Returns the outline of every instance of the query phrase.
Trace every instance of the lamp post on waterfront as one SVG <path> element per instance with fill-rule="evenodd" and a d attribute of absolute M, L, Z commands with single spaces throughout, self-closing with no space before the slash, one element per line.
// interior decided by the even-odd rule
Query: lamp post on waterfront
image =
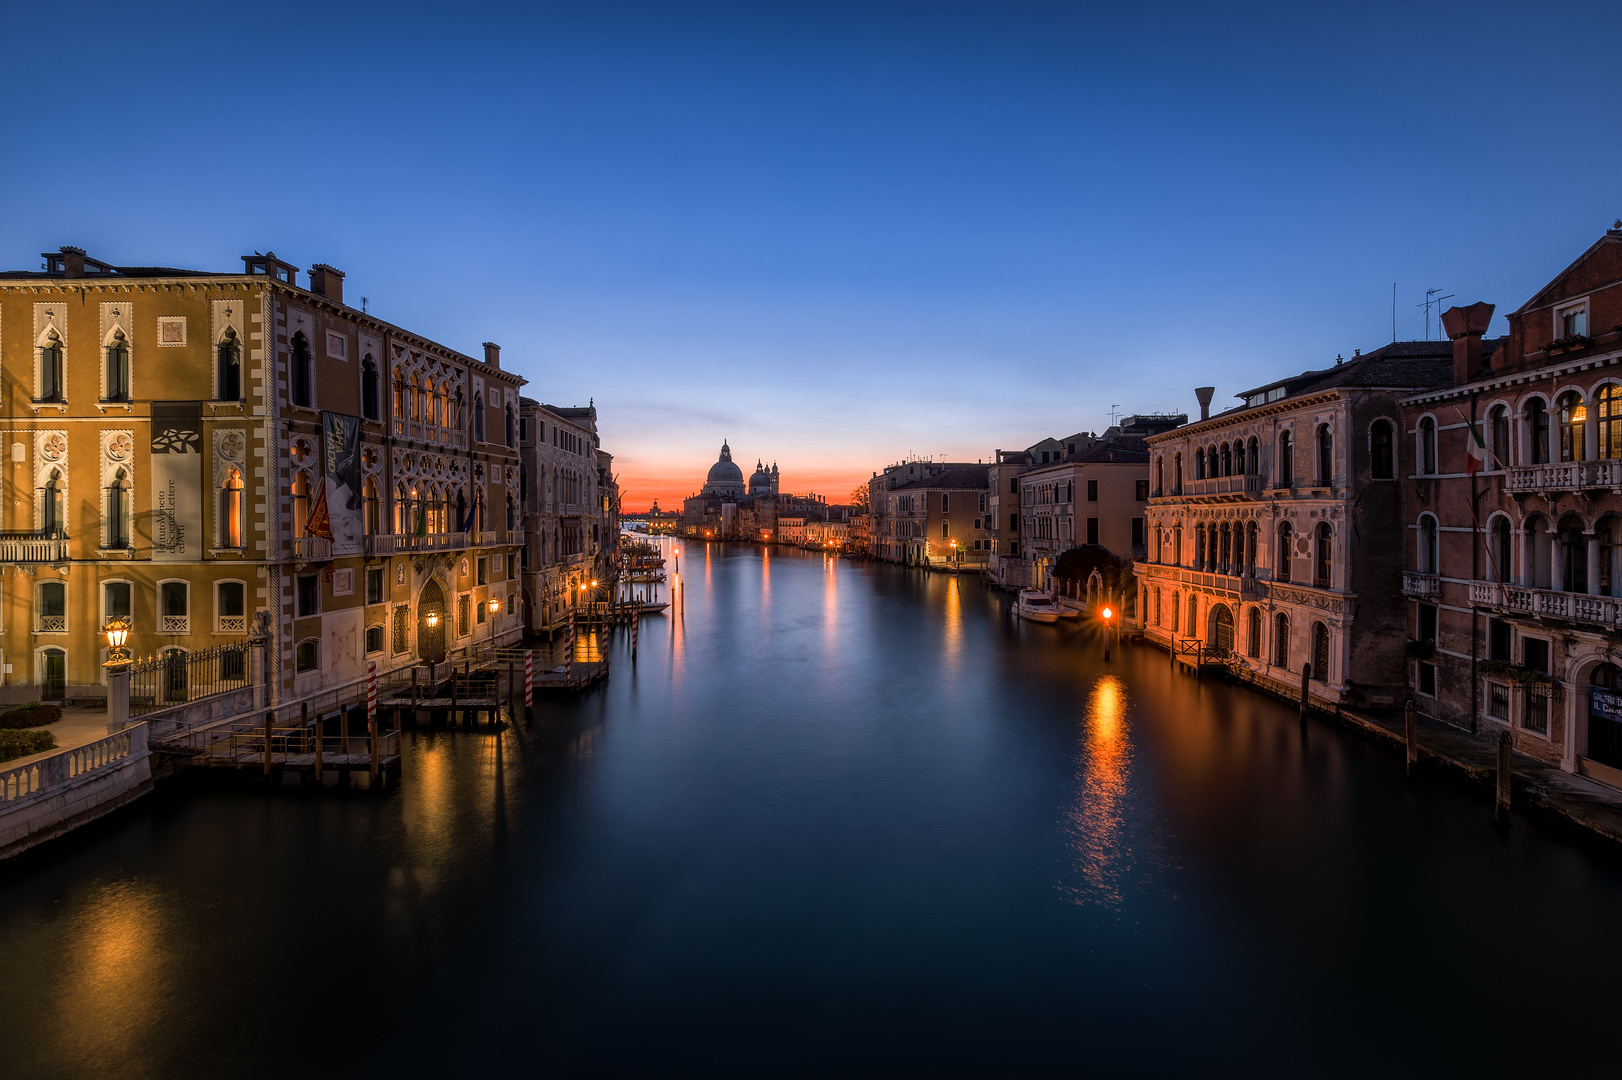
<path fill-rule="evenodd" d="M 495 623 L 496 616 L 500 608 L 500 602 L 498 598 L 491 597 L 488 602 L 488 609 L 490 617 L 491 633 L 491 641 L 493 646 L 496 634 Z"/>
<path fill-rule="evenodd" d="M 1111 658 L 1110 639 L 1110 632 L 1113 613 L 1111 607 L 1105 606 L 1101 612 L 1104 628 L 1104 660 L 1108 662 Z"/>
<path fill-rule="evenodd" d="M 107 671 L 108 699 L 108 719 L 110 731 L 120 730 L 129 721 L 129 671 L 132 660 L 126 647 L 130 630 L 129 619 L 116 617 L 106 623 L 104 629 L 109 649 L 108 658 L 104 665 Z"/>

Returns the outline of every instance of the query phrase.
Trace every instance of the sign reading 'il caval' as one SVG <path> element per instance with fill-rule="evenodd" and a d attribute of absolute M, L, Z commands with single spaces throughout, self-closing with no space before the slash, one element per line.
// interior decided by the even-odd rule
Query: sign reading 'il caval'
<path fill-rule="evenodd" d="M 201 410 L 199 402 L 154 402 L 151 407 L 151 471 L 153 487 L 151 539 L 154 561 L 194 560 L 201 557 L 203 540 L 202 513 L 202 465 Z"/>

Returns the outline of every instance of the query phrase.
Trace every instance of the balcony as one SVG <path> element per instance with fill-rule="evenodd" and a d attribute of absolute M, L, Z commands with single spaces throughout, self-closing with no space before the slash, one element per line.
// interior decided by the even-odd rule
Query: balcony
<path fill-rule="evenodd" d="M 393 534 L 372 534 L 364 537 L 364 553 L 368 556 L 381 556 L 394 554 L 398 550 L 405 550 L 402 541 L 409 540 L 409 537 Z"/>
<path fill-rule="evenodd" d="M 1495 608 L 1510 613 L 1567 620 L 1612 629 L 1622 628 L 1622 598 L 1573 593 L 1475 581 L 1471 587 L 1472 602 L 1478 606 Z"/>
<path fill-rule="evenodd" d="M 166 615 L 159 616 L 159 632 L 163 634 L 189 634 L 189 615 Z"/>
<path fill-rule="evenodd" d="M 65 561 L 68 557 L 68 537 L 59 530 L 42 530 L 38 531 L 10 531 L 0 532 L 0 563 L 44 563 Z"/>
<path fill-rule="evenodd" d="M 294 559 L 301 562 L 317 562 L 330 561 L 333 557 L 333 542 L 330 538 L 307 536 L 293 538 Z"/>
<path fill-rule="evenodd" d="M 1512 493 L 1571 492 L 1600 488 L 1622 488 L 1622 461 L 1615 460 L 1554 463 L 1512 467 L 1506 470 L 1505 489 Z"/>
<path fill-rule="evenodd" d="M 1226 494 L 1238 494 L 1255 493 L 1261 491 L 1261 477 L 1256 475 L 1233 475 L 1192 480 L 1185 485 L 1182 493 L 1192 497 Z"/>
<path fill-rule="evenodd" d="M 471 545 L 483 547 L 492 546 L 498 544 L 498 532 L 493 530 L 477 530 L 469 533 Z"/>
<path fill-rule="evenodd" d="M 1440 579 L 1438 575 L 1404 571 L 1402 582 L 1403 593 L 1409 597 L 1424 598 L 1440 596 Z"/>
<path fill-rule="evenodd" d="M 514 546 L 522 546 L 525 542 L 525 533 L 521 530 L 504 530 L 505 539 L 501 542 L 507 545 Z"/>

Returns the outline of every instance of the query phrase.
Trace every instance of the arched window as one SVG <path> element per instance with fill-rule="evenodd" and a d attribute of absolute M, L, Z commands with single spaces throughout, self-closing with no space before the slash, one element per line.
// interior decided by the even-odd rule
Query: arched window
<path fill-rule="evenodd" d="M 1259 533 L 1259 525 L 1255 520 L 1251 520 L 1246 527 L 1247 538 L 1245 556 L 1245 573 L 1253 577 L 1256 572 L 1256 566 L 1258 555 Z"/>
<path fill-rule="evenodd" d="M 1179 592 L 1173 591 L 1171 598 L 1171 618 L 1172 620 L 1171 629 L 1174 634 L 1179 632 L 1180 628 L 1181 599 Z"/>
<path fill-rule="evenodd" d="M 1194 466 L 1195 470 L 1194 479 L 1198 480 L 1204 479 L 1206 474 L 1205 465 L 1205 458 L 1203 452 L 1197 450 L 1194 456 Z"/>
<path fill-rule="evenodd" d="M 129 398 L 129 354 L 128 343 L 122 329 L 115 329 L 105 348 L 105 402 L 127 402 Z"/>
<path fill-rule="evenodd" d="M 457 531 L 467 531 L 466 526 L 468 521 L 466 495 L 464 491 L 458 489 L 456 495 L 455 515 L 456 519 L 454 527 Z"/>
<path fill-rule="evenodd" d="M 124 550 L 131 546 L 131 496 L 129 479 L 125 470 L 121 468 L 116 473 L 108 490 L 107 521 L 107 545 L 109 549 Z"/>
<path fill-rule="evenodd" d="M 424 382 L 422 393 L 423 401 L 423 418 L 425 423 L 438 426 L 440 420 L 440 398 L 436 390 L 435 384 L 431 377 Z"/>
<path fill-rule="evenodd" d="M 1179 451 L 1174 457 L 1173 494 L 1181 494 L 1182 490 L 1182 455 Z"/>
<path fill-rule="evenodd" d="M 46 536 L 53 538 L 64 538 L 66 525 L 64 513 L 64 482 L 60 470 L 53 470 L 44 487 L 41 512 L 42 528 Z"/>
<path fill-rule="evenodd" d="M 301 470 L 295 473 L 291 489 L 293 514 L 293 535 L 295 539 L 305 536 L 311 508 L 311 486 L 308 474 Z"/>
<path fill-rule="evenodd" d="M 1198 570 L 1204 570 L 1206 550 L 1206 532 L 1204 524 L 1195 525 L 1194 536 L 1193 569 Z"/>
<path fill-rule="evenodd" d="M 1273 660 L 1274 666 L 1289 669 L 1289 618 L 1283 611 L 1276 613 L 1274 620 Z"/>
<path fill-rule="evenodd" d="M 394 387 L 394 415 L 397 420 L 404 420 L 409 417 L 410 405 L 410 393 L 409 388 L 402 375 L 396 372 Z"/>
<path fill-rule="evenodd" d="M 1259 458 L 1259 440 L 1253 436 L 1248 441 L 1246 453 L 1247 457 L 1246 464 L 1246 470 L 1249 475 L 1260 475 Z"/>
<path fill-rule="evenodd" d="M 1373 479 L 1395 479 L 1393 427 L 1388 420 L 1381 419 L 1374 422 L 1371 429 L 1371 474 Z"/>
<path fill-rule="evenodd" d="M 511 405 L 509 403 L 505 408 L 505 444 L 509 447 L 516 446 L 515 432 L 514 413 Z"/>
<path fill-rule="evenodd" d="M 1247 637 L 1248 655 L 1253 658 L 1259 659 L 1261 655 L 1262 641 L 1262 621 L 1260 609 L 1254 606 L 1249 609 L 1247 623 Z"/>
<path fill-rule="evenodd" d="M 1557 400 L 1559 440 L 1559 460 L 1563 462 L 1581 461 L 1585 458 L 1584 429 L 1587 418 L 1587 411 L 1580 395 L 1574 391 L 1567 391 Z"/>
<path fill-rule="evenodd" d="M 517 517 L 515 504 L 513 499 L 509 493 L 506 499 L 506 529 L 512 531 L 517 529 Z"/>
<path fill-rule="evenodd" d="M 39 584 L 38 599 L 38 629 L 42 632 L 66 632 L 66 606 L 65 602 L 66 584 L 60 581 L 47 581 Z"/>
<path fill-rule="evenodd" d="M 1290 487 L 1294 485 L 1292 437 L 1290 431 L 1282 431 L 1279 436 L 1279 457 L 1277 473 L 1277 487 Z"/>
<path fill-rule="evenodd" d="M 221 548 L 236 549 L 243 547 L 242 531 L 244 482 L 238 469 L 231 468 L 221 490 L 220 501 L 218 543 Z"/>
<path fill-rule="evenodd" d="M 1508 467 L 1511 461 L 1509 412 L 1506 406 L 1499 405 L 1492 408 L 1489 415 L 1491 444 L 1489 450 L 1491 457 L 1488 463 L 1489 470 L 1501 470 Z M 1622 436 L 1622 430 L 1617 433 Z"/>
<path fill-rule="evenodd" d="M 1597 437 L 1596 454 L 1599 459 L 1611 459 L 1622 458 L 1622 388 L 1613 383 L 1598 387 L 1594 394 L 1594 418 L 1597 425 Z"/>
<path fill-rule="evenodd" d="M 363 357 L 361 368 L 362 377 L 361 396 L 361 408 L 364 419 L 380 420 L 379 383 L 379 374 L 377 366 L 370 353 Z"/>
<path fill-rule="evenodd" d="M 1245 562 L 1245 526 L 1243 522 L 1234 522 L 1232 526 L 1232 539 L 1233 549 L 1229 573 L 1237 575 L 1243 573 Z"/>
<path fill-rule="evenodd" d="M 1312 632 L 1312 678 L 1325 683 L 1329 683 L 1330 665 L 1329 632 L 1323 622 L 1314 622 Z"/>
<path fill-rule="evenodd" d="M 423 396 L 425 391 L 420 374 L 414 374 L 411 381 L 411 412 L 410 419 L 415 422 L 422 422 L 425 411 Z"/>
<path fill-rule="evenodd" d="M 482 395 L 475 393 L 473 400 L 473 438 L 477 441 L 485 441 L 485 419 Z"/>
<path fill-rule="evenodd" d="M 1193 636 L 1198 634 L 1198 594 L 1190 592 L 1188 599 L 1187 626 L 1189 635 Z"/>
<path fill-rule="evenodd" d="M 377 535 L 381 530 L 381 511 L 378 484 L 375 478 L 367 478 L 363 483 L 363 527 L 366 535 Z"/>
<path fill-rule="evenodd" d="M 1420 518 L 1419 530 L 1418 565 L 1420 572 L 1428 574 L 1439 574 L 1439 548 L 1437 520 L 1432 516 L 1427 514 Z"/>
<path fill-rule="evenodd" d="M 1562 521 L 1558 538 L 1561 549 L 1562 579 L 1557 587 L 1567 592 L 1587 593 L 1589 589 L 1587 567 L 1587 539 L 1580 519 L 1568 518 Z"/>
<path fill-rule="evenodd" d="M 1230 570 L 1230 560 L 1232 552 L 1232 532 L 1230 523 L 1225 522 L 1220 525 L 1220 537 L 1218 557 L 1218 570 L 1226 575 Z"/>
<path fill-rule="evenodd" d="M 291 358 L 290 387 L 292 404 L 304 407 L 313 407 L 313 376 L 310 350 L 303 332 L 295 332 L 291 341 Z"/>
<path fill-rule="evenodd" d="M 1543 401 L 1535 397 L 1528 400 L 1526 407 L 1530 463 L 1535 464 L 1543 464 L 1550 462 L 1549 427 L 1549 416 Z"/>
<path fill-rule="evenodd" d="M 39 371 L 40 401 L 61 402 L 64 397 L 63 364 L 63 348 L 60 336 L 54 327 L 47 331 L 40 350 L 39 361 Z"/>
<path fill-rule="evenodd" d="M 1508 518 L 1500 516 L 1494 519 L 1491 531 L 1491 543 L 1489 551 L 1492 564 L 1490 568 L 1494 580 L 1500 583 L 1511 583 L 1513 579 L 1513 560 L 1512 528 Z"/>
<path fill-rule="evenodd" d="M 454 404 L 451 396 L 449 383 L 448 379 L 441 382 L 440 389 L 439 407 L 442 426 L 449 428 L 456 428 L 456 418 Z"/>
<path fill-rule="evenodd" d="M 1314 570 L 1314 587 L 1326 589 L 1331 588 L 1332 574 L 1332 566 L 1333 536 L 1331 526 L 1326 522 L 1320 522 L 1316 528 L 1316 546 Z"/>
<path fill-rule="evenodd" d="M 1422 475 L 1434 475 L 1437 471 L 1437 448 L 1436 425 L 1434 418 L 1427 416 L 1422 418 L 1419 424 L 1419 457 Z"/>
<path fill-rule="evenodd" d="M 241 350 L 235 328 L 227 327 L 216 348 L 216 401 L 237 401 L 242 399 Z"/>
<path fill-rule="evenodd" d="M 409 535 L 414 531 L 411 516 L 411 502 L 410 493 L 404 483 L 397 485 L 395 496 L 394 519 L 394 530 L 397 535 Z"/>
<path fill-rule="evenodd" d="M 1224 443 L 1221 448 L 1221 476 L 1229 476 L 1233 475 L 1233 455 L 1231 445 Z"/>
<path fill-rule="evenodd" d="M 1155 488 L 1154 495 L 1159 496 L 1164 493 L 1164 461 L 1162 457 L 1155 458 Z"/>
<path fill-rule="evenodd" d="M 464 400 L 462 388 L 458 387 L 455 393 L 453 415 L 449 426 L 457 430 L 464 430 L 463 410 Z"/>
<path fill-rule="evenodd" d="M 1293 531 L 1291 524 L 1287 520 L 1279 524 L 1275 566 L 1275 579 L 1282 582 L 1291 582 L 1291 575 Z"/>

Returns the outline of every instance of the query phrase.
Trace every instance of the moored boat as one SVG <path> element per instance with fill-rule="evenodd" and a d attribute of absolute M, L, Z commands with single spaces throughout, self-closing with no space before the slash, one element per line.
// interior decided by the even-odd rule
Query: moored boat
<path fill-rule="evenodd" d="M 1014 610 L 1018 617 L 1032 621 L 1044 623 L 1055 623 L 1061 615 L 1049 594 L 1035 590 L 1025 589 L 1020 592 L 1016 601 Z"/>

